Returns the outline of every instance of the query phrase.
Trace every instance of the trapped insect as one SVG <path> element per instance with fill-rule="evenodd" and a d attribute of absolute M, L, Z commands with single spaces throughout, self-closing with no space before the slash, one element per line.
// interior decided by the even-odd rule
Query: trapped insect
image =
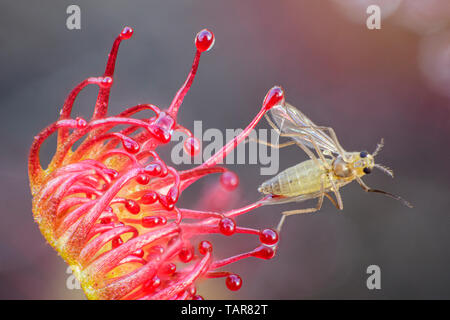
<path fill-rule="evenodd" d="M 280 148 L 292 145 L 297 145 L 309 155 L 309 159 L 287 169 L 261 184 L 257 191 L 269 196 L 264 200 L 265 204 L 274 204 L 303 201 L 318 198 L 317 207 L 282 212 L 282 217 L 277 228 L 279 232 L 287 215 L 316 212 L 320 210 L 325 196 L 339 209 L 343 210 L 343 203 L 339 189 L 355 180 L 367 192 L 375 192 L 384 194 L 401 201 L 407 206 L 412 208 L 412 205 L 400 197 L 384 191 L 370 188 L 362 180 L 363 176 L 371 173 L 372 169 L 376 167 L 393 178 L 393 170 L 374 162 L 374 158 L 384 146 L 383 138 L 371 155 L 367 151 L 357 152 L 348 152 L 343 149 L 339 142 L 333 129 L 329 127 L 317 126 L 307 117 L 297 109 L 288 103 L 282 103 L 272 108 L 269 112 L 272 120 L 266 115 L 265 116 L 269 124 L 279 133 L 280 137 L 290 137 L 291 141 L 277 145 L 261 142 L 273 147 Z M 334 193 L 336 200 L 329 194 Z"/>

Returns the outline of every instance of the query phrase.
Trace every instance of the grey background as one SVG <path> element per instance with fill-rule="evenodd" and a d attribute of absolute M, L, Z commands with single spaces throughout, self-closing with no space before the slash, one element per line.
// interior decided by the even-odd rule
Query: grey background
<path fill-rule="evenodd" d="M 356 299 L 450 298 L 449 249 L 449 98 L 430 89 L 424 81 L 417 65 L 418 36 L 387 20 L 380 31 L 372 31 L 346 20 L 329 1 L 152 1 L 2 1 L 0 5 L 0 122 L 1 149 L 0 166 L 0 299 L 63 299 L 84 297 L 80 290 L 66 290 L 66 265 L 45 242 L 32 218 L 27 172 L 27 154 L 34 135 L 57 118 L 59 109 L 70 90 L 84 78 L 101 74 L 114 38 L 125 24 L 132 26 L 136 33 L 120 49 L 110 107 L 111 115 L 140 102 L 149 102 L 166 107 L 189 70 L 194 53 L 193 36 L 202 28 L 209 27 L 217 35 L 214 48 L 202 57 L 197 78 L 180 111 L 180 122 L 190 129 L 194 120 L 202 120 L 204 128 L 237 128 L 246 126 L 257 112 L 268 89 L 277 83 L 283 86 L 288 100 L 317 123 L 334 127 L 346 150 L 373 150 L 381 137 L 385 138 L 386 146 L 377 159 L 395 170 L 394 180 L 376 171 L 364 180 L 371 186 L 400 194 L 416 206 L 412 210 L 391 199 L 375 194 L 365 194 L 355 183 L 343 189 L 344 211 L 339 213 L 327 200 L 319 214 L 290 217 L 284 228 L 277 258 L 269 261 L 249 259 L 227 268 L 243 275 L 244 285 L 236 294 L 227 291 L 222 280 L 206 280 L 199 290 L 206 298 L 283 299 Z M 258 165 L 239 166 L 229 166 L 239 174 L 241 182 L 234 208 L 258 199 L 257 186 L 268 177 L 260 177 Z M 311 206 L 313 202 L 261 208 L 239 219 L 237 224 L 259 228 L 275 226 L 282 210 Z M 254 248 L 258 239 L 214 237 L 218 254 L 223 256 Z M 219 177 L 211 177 L 192 186 L 181 198 L 180 205 L 194 208 L 205 195 L 204 190 Z M 97 88 L 89 87 L 78 97 L 73 114 L 88 117 L 95 102 Z M 70 31 L 65 28 L 66 7 L 73 3 L 80 5 L 82 12 L 82 30 Z M 382 273 L 382 291 L 369 291 L 366 287 L 366 268 L 372 264 L 380 265 Z M 281 151 L 280 170 L 305 159 L 303 152 L 296 147 Z M 48 143 L 42 152 L 46 160 L 55 146 Z"/>

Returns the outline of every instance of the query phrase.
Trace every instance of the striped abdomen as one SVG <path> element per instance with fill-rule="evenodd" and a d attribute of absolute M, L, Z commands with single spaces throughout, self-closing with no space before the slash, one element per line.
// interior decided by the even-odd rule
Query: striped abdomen
<path fill-rule="evenodd" d="M 307 160 L 294 166 L 288 168 L 277 175 L 266 181 L 258 188 L 258 191 L 264 194 L 269 194 L 290 197 L 305 194 L 310 194 L 320 192 L 321 188 L 322 176 L 326 173 L 325 169 L 318 165 L 312 160 Z M 325 178 L 323 181 L 325 191 L 329 190 L 330 186 L 329 179 Z"/>

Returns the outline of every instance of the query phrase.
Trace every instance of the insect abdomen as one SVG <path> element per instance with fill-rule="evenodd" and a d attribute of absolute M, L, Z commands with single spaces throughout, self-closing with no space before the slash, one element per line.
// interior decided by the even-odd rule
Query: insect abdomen
<path fill-rule="evenodd" d="M 288 197 L 293 196 L 312 193 L 320 191 L 321 187 L 321 178 L 324 173 L 324 169 L 320 167 L 312 160 L 308 160 L 294 166 L 290 167 L 263 183 L 258 189 L 258 191 L 264 194 L 268 194 L 284 196 Z M 327 188 L 326 181 L 324 187 Z"/>

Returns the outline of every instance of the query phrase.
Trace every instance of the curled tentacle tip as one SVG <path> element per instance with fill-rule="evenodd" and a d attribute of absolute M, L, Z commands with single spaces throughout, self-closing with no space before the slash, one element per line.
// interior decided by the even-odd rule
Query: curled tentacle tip
<path fill-rule="evenodd" d="M 92 77 L 88 79 L 88 83 L 93 84 L 97 84 L 99 87 L 104 88 L 109 88 L 112 86 L 113 82 L 113 81 L 112 77 L 106 76 L 104 77 Z"/>
<path fill-rule="evenodd" d="M 107 76 L 105 77 L 100 77 L 99 80 L 99 86 L 103 88 L 110 88 L 112 86 L 113 82 L 113 81 L 112 77 Z"/>
<path fill-rule="evenodd" d="M 204 29 L 197 33 L 197 34 L 195 38 L 195 43 L 196 47 L 199 52 L 203 52 L 208 51 L 214 46 L 215 40 L 214 34 L 209 30 L 208 29 Z"/>
<path fill-rule="evenodd" d="M 113 81 L 112 77 L 106 76 L 104 77 L 95 77 L 89 78 L 89 83 L 96 84 L 100 87 L 103 88 L 109 88 L 112 86 L 113 82 Z"/>

